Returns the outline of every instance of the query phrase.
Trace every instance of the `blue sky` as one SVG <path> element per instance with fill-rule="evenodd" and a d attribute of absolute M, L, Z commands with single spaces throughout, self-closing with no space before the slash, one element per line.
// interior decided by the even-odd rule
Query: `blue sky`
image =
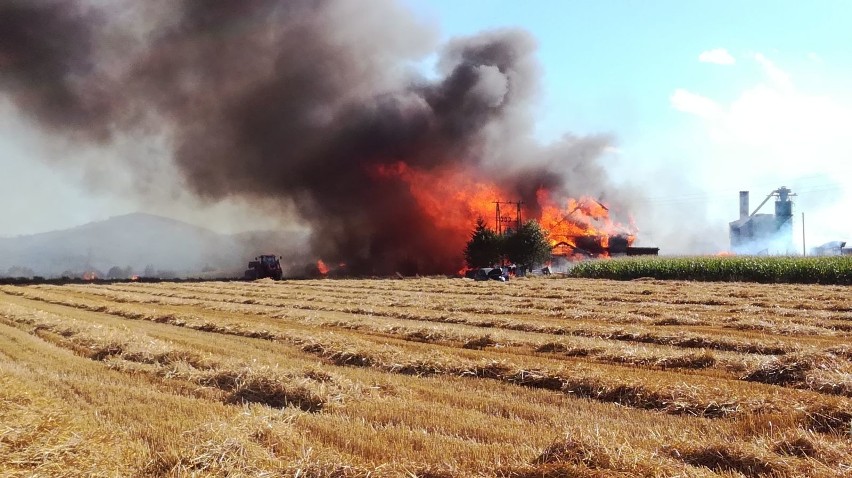
<path fill-rule="evenodd" d="M 538 43 L 538 55 L 543 73 L 536 128 L 539 139 L 546 143 L 566 132 L 584 134 L 607 133 L 613 136 L 615 149 L 605 158 L 614 180 L 646 190 L 646 198 L 636 203 L 634 213 L 644 242 L 667 246 L 669 252 L 724 250 L 727 243 L 727 222 L 737 217 L 737 190 L 751 189 L 754 205 L 773 189 L 785 184 L 797 192 L 796 213 L 807 212 L 811 243 L 839 239 L 852 241 L 852 73 L 852 1 L 618 1 L 400 0 L 425 22 L 435 25 L 443 40 L 496 28 L 520 28 L 530 31 Z M 37 190 L 50 190 L 37 208 L 9 208 L 0 217 L 0 236 L 29 233 L 105 218 L 134 210 L 136 202 L 110 191 L 89 191 L 85 176 L 98 172 L 56 172 L 48 162 L 32 162 L 30 156 L 63 154 L 43 151 L 38 135 L 13 116 L 11 106 L 0 101 L 0 167 L 17 173 L 0 179 L 0 201 L 11 205 Z M 234 217 L 239 204 L 213 207 L 212 216 Z M 199 205 L 190 203 L 182 219 L 190 218 Z M 235 222 L 233 228 L 250 227 L 252 222 Z"/>

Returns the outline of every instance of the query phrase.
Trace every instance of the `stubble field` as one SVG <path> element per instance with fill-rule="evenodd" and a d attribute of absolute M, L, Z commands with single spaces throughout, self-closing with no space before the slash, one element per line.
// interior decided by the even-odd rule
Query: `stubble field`
<path fill-rule="evenodd" d="M 849 287 L 531 278 L 504 283 L 449 279 L 272 281 L 0 287 L 0 476 L 573 476 L 852 476 L 852 298 Z"/>

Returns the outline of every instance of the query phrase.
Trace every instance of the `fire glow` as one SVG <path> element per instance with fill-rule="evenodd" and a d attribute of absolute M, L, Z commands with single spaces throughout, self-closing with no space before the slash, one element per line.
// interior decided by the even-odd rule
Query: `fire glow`
<path fill-rule="evenodd" d="M 399 181 L 406 184 L 420 211 L 436 228 L 455 238 L 462 237 L 466 240 L 477 217 L 490 217 L 494 209 L 494 202 L 501 197 L 502 192 L 496 185 L 472 180 L 473 173 L 447 167 L 432 171 L 424 171 L 413 168 L 400 161 L 389 165 L 379 165 L 374 169 L 378 180 Z"/>
<path fill-rule="evenodd" d="M 475 179 L 475 173 L 446 166 L 432 171 L 418 170 L 400 161 L 392 164 L 377 166 L 374 171 L 376 178 L 385 181 L 398 181 L 405 184 L 420 210 L 453 246 L 460 252 L 469 237 L 477 218 L 482 216 L 493 228 L 495 201 L 513 197 L 511 193 L 492 182 Z M 555 254 L 572 259 L 591 256 L 607 257 L 610 238 L 619 237 L 629 245 L 634 242 L 636 230 L 635 226 L 626 226 L 611 219 L 609 207 L 590 197 L 556 199 L 553 192 L 541 186 L 536 192 L 534 204 L 522 203 L 521 214 L 523 220 L 534 219 L 546 230 Z"/>
<path fill-rule="evenodd" d="M 547 232 L 555 254 L 572 258 L 581 257 L 590 253 L 607 258 L 610 238 L 620 237 L 627 241 L 627 247 L 634 242 L 636 230 L 634 226 L 627 227 L 612 220 L 607 207 L 600 202 L 590 197 L 583 197 L 579 199 L 569 198 L 564 201 L 564 208 L 552 200 L 548 191 L 540 188 L 536 195 L 541 207 L 541 215 L 537 220 Z"/>

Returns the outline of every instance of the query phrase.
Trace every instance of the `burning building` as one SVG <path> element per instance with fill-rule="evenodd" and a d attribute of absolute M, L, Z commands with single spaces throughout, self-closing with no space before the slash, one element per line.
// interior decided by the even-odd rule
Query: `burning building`
<path fill-rule="evenodd" d="M 294 221 L 310 230 L 311 263 L 344 264 L 350 274 L 414 274 L 453 273 L 459 269 L 463 248 L 477 217 L 491 217 L 493 202 L 508 197 L 523 203 L 523 218 L 539 220 L 556 246 L 599 253 L 610 251 L 612 237 L 624 236 L 629 248 L 635 231 L 610 217 L 610 210 L 624 213 L 632 198 L 611 183 L 602 159 L 611 142 L 607 135 L 566 135 L 547 145 L 535 140 L 534 120 L 541 68 L 535 56 L 536 42 L 527 32 L 515 29 L 494 30 L 437 44 L 439 35 L 397 1 L 293 0 L 226 0 L 215 2 L 172 0 L 93 2 L 86 0 L 44 1 L 10 0 L 0 4 L 0 99 L 14 106 L 17 113 L 67 149 L 110 148 L 134 138 L 156 138 L 165 150 L 149 156 L 112 154 L 109 166 L 138 179 L 142 201 L 158 193 L 143 189 L 161 179 L 208 203 L 237 198 L 250 206 L 279 205 L 282 221 Z M 431 55 L 438 58 L 435 75 L 423 75 L 416 66 Z M 163 157 L 174 170 L 151 164 Z M 62 161 L 76 161 L 68 153 Z"/>
<path fill-rule="evenodd" d="M 658 255 L 659 247 L 633 247 L 637 232 L 636 226 L 631 223 L 626 225 L 616 221 L 610 215 L 609 208 L 601 202 L 589 197 L 578 200 L 571 199 L 562 207 L 548 207 L 543 210 L 540 221 L 544 229 L 548 231 L 554 256 L 569 259 L 578 259 L 640 255 Z"/>
<path fill-rule="evenodd" d="M 749 191 L 740 191 L 740 218 L 730 223 L 730 245 L 733 252 L 740 254 L 785 254 L 793 251 L 792 215 L 792 202 L 791 198 L 795 196 L 790 189 L 783 186 L 770 193 L 753 212 L 749 213 Z M 774 214 L 757 214 L 771 198 L 775 198 L 775 207 Z"/>

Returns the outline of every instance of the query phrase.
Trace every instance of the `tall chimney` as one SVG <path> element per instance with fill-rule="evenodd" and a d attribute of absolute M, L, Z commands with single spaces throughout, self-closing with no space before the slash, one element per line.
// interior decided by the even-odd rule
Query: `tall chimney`
<path fill-rule="evenodd" d="M 740 194 L 740 219 L 744 219 L 749 216 L 749 191 L 740 191 L 739 196 Z"/>

